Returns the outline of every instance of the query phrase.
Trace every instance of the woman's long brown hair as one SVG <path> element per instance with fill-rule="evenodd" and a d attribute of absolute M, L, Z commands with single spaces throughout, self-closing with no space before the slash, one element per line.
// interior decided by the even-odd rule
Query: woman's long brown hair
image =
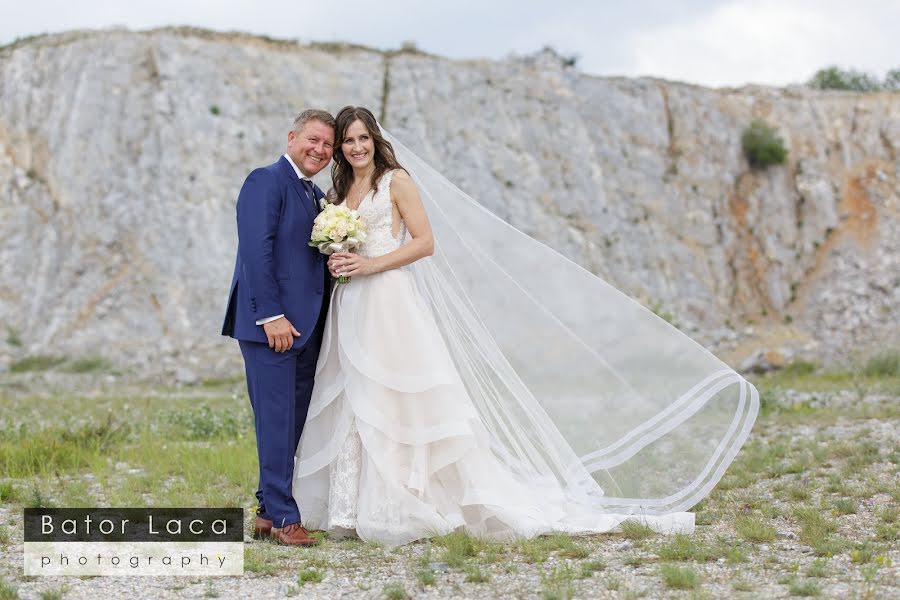
<path fill-rule="evenodd" d="M 372 112 L 368 108 L 352 106 L 346 106 L 339 111 L 336 117 L 336 140 L 333 157 L 332 178 L 335 195 L 331 200 L 334 204 L 343 202 L 349 192 L 353 179 L 353 172 L 352 168 L 342 151 L 342 144 L 348 128 L 357 120 L 361 121 L 374 141 L 374 159 L 375 167 L 370 184 L 374 188 L 384 173 L 390 170 L 403 168 L 396 159 L 393 147 L 382 135 Z"/>

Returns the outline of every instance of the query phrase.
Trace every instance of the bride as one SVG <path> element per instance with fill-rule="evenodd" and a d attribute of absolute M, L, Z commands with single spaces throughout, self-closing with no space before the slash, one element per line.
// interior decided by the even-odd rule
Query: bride
<path fill-rule="evenodd" d="M 350 275 L 351 282 L 334 286 L 307 421 L 296 452 L 293 492 L 308 527 L 396 545 L 462 528 L 475 536 L 502 539 L 529 537 L 552 531 L 605 532 L 632 518 L 663 532 L 693 530 L 693 513 L 685 512 L 713 489 L 745 440 L 759 410 L 756 389 L 692 340 L 595 276 L 493 216 L 380 129 L 369 109 L 347 106 L 337 114 L 331 200 L 358 211 L 368 226 L 368 238 L 356 254 L 338 252 L 328 261 L 332 275 Z"/>

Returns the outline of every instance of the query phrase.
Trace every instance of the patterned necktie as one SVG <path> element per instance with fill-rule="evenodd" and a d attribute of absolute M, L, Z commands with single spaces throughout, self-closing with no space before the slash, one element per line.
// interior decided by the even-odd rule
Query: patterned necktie
<path fill-rule="evenodd" d="M 316 200 L 316 196 L 314 192 L 314 184 L 309 179 L 301 179 L 301 182 L 309 198 L 314 204 L 314 208 L 318 211 L 318 206 Z"/>

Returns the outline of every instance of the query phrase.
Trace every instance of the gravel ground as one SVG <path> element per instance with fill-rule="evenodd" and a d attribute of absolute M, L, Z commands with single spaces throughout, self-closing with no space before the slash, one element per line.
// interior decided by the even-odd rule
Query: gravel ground
<path fill-rule="evenodd" d="M 698 526 L 691 543 L 706 550 L 704 556 L 672 557 L 672 537 L 611 535 L 574 538 L 577 559 L 563 548 L 534 553 L 535 545 L 487 546 L 460 567 L 447 567 L 445 549 L 437 544 L 418 543 L 392 550 L 356 541 L 327 541 L 315 550 L 287 548 L 246 539 L 246 573 L 240 577 L 99 577 L 95 578 L 23 577 L 21 511 L 0 502 L 0 530 L 3 534 L 0 569 L 6 588 L 0 588 L 0 600 L 7 598 L 243 598 L 508 598 L 782 598 L 805 595 L 827 598 L 900 598 L 900 545 L 897 540 L 898 482 L 900 423 L 896 410 L 897 396 L 879 394 L 862 395 L 853 390 L 822 394 L 784 390 L 777 400 L 784 407 L 759 418 L 750 442 L 718 488 L 697 509 Z M 834 535 L 844 545 L 830 556 L 808 544 L 793 511 L 800 505 L 811 506 L 836 523 Z M 670 564 L 694 572 L 697 584 L 678 590 L 661 575 Z M 758 517 L 770 533 L 750 541 L 737 524 L 742 517 Z M 875 416 L 839 414 L 864 405 L 869 406 Z M 299 582 L 299 574 L 310 571 L 323 575 L 320 581 Z M 764 468 L 754 466 L 754 460 L 770 452 L 774 458 Z M 210 392 L 197 388 L 198 398 Z M 834 509 L 843 500 L 843 511 Z"/>

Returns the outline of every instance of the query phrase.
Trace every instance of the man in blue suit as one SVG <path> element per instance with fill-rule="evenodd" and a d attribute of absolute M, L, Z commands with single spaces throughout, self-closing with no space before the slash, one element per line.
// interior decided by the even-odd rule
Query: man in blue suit
<path fill-rule="evenodd" d="M 309 179 L 328 165 L 333 155 L 335 119 L 328 112 L 310 109 L 298 115 L 288 136 L 287 153 L 272 165 L 254 170 L 245 180 L 237 202 L 238 252 L 222 333 L 238 340 L 244 360 L 249 395 L 254 414 L 259 464 L 258 506 L 255 537 L 270 535 L 278 542 L 293 545 L 313 545 L 317 542 L 301 524 L 301 514 L 292 494 L 294 455 L 306 420 L 327 309 L 330 280 L 323 255 L 307 245 L 323 192 Z"/>

